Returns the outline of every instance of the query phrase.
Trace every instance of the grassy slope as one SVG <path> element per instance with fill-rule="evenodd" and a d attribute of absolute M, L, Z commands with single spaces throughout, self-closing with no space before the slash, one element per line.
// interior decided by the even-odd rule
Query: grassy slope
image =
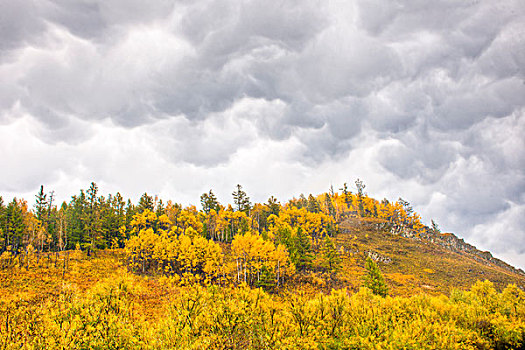
<path fill-rule="evenodd" d="M 489 263 L 482 263 L 465 254 L 461 254 L 453 252 L 433 243 L 406 238 L 386 232 L 374 229 L 371 220 L 350 219 L 341 224 L 341 233 L 336 237 L 337 245 L 344 247 L 344 264 L 341 279 L 353 289 L 357 289 L 360 283 L 360 276 L 363 272 L 365 251 L 373 251 L 381 255 L 392 259 L 391 263 L 377 262 L 383 272 L 391 289 L 391 295 L 411 295 L 422 291 L 434 294 L 443 293 L 448 295 L 452 288 L 468 289 L 476 280 L 491 280 L 499 290 L 511 282 L 525 289 L 525 276 L 516 274 Z"/>
<path fill-rule="evenodd" d="M 422 292 L 434 294 L 444 293 L 448 295 L 453 287 L 467 289 L 477 280 L 490 279 L 499 290 L 511 282 L 525 289 L 525 276 L 514 274 L 499 267 L 481 263 L 468 256 L 452 252 L 432 243 L 418 241 L 376 230 L 370 224 L 370 220 L 362 221 L 355 219 L 341 223 L 341 231 L 336 238 L 337 246 L 343 248 L 342 252 L 343 262 L 341 271 L 336 274 L 308 273 L 301 274 L 292 282 L 287 284 L 286 289 L 291 291 L 313 294 L 319 291 L 329 292 L 331 288 L 347 287 L 353 291 L 357 291 L 361 284 L 361 277 L 364 271 L 365 252 L 370 250 L 392 259 L 390 263 L 378 263 L 388 282 L 391 295 L 412 295 Z M 72 251 L 69 256 L 69 266 L 63 275 L 63 252 L 55 268 L 54 257 L 40 259 L 40 267 L 33 260 L 29 269 L 21 268 L 0 269 L 0 300 L 8 305 L 10 301 L 32 304 L 54 299 L 65 289 L 77 290 L 81 292 L 90 288 L 99 281 L 127 274 L 139 288 L 134 305 L 139 314 L 151 319 L 159 316 L 178 288 L 159 277 L 141 277 L 129 274 L 123 263 L 123 250 L 107 250 L 97 252 L 95 257 L 87 258 L 84 253 Z"/>

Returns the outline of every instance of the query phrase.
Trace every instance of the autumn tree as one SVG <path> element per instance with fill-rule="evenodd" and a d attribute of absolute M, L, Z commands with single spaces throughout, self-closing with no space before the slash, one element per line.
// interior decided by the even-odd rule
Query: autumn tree
<path fill-rule="evenodd" d="M 379 295 L 383 297 L 387 296 L 388 292 L 388 287 L 380 270 L 376 263 L 368 256 L 365 263 L 365 274 L 363 277 L 363 286 L 369 288 L 374 294 Z"/>

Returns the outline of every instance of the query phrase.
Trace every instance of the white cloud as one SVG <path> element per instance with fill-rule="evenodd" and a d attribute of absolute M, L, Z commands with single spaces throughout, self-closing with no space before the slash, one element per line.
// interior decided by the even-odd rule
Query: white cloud
<path fill-rule="evenodd" d="M 197 203 L 200 194 L 212 187 L 226 203 L 235 184 L 242 183 L 255 200 L 265 201 L 272 193 L 282 200 L 304 192 L 319 192 L 362 177 L 371 195 L 408 199 L 428 220 L 436 219 L 443 227 L 524 267 L 523 253 L 511 247 L 524 241 L 525 231 L 517 219 L 525 206 L 525 100 L 525 44 L 524 39 L 525 9 L 518 0 L 501 3 L 444 1 L 430 3 L 423 1 L 397 2 L 378 0 L 349 3 L 308 1 L 274 2 L 206 0 L 192 2 L 159 0 L 146 5 L 140 1 L 36 1 L 2 3 L 0 35 L 0 147 L 3 170 L 0 189 L 3 196 L 23 195 L 31 201 L 42 182 L 64 200 L 94 180 L 107 192 L 120 191 L 136 199 L 144 190 L 185 203 Z"/>

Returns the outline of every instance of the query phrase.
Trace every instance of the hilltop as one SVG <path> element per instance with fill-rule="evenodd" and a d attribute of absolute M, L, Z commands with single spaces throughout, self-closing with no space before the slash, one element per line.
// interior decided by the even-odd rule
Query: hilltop
<path fill-rule="evenodd" d="M 0 199 L 1 256 L 0 261 L 0 347 L 5 348 L 102 348 L 161 349 L 165 348 L 214 349 L 285 349 L 464 348 L 469 349 L 522 348 L 525 337 L 525 275 L 518 270 L 464 242 L 451 233 L 442 233 L 437 226 L 426 227 L 407 201 L 376 200 L 363 193 L 364 185 L 357 180 L 358 193 L 332 191 L 315 196 L 300 196 L 281 205 L 273 196 L 265 203 L 252 204 L 239 184 L 233 194 L 233 205 L 220 205 L 211 190 L 201 196 L 202 209 L 159 200 L 145 193 L 137 205 L 123 199 L 119 193 L 107 198 L 98 195 L 95 184 L 58 208 L 41 188 L 32 211 L 26 201 L 13 199 L 6 207 Z"/>

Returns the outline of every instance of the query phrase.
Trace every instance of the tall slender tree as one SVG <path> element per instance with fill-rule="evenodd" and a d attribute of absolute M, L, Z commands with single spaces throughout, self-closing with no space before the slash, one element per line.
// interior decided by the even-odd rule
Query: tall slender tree
<path fill-rule="evenodd" d="M 242 186 L 239 184 L 237 184 L 236 189 L 232 194 L 234 203 L 235 206 L 237 211 L 241 211 L 247 213 L 249 212 L 251 208 L 251 204 L 250 199 L 247 195 L 245 191 L 242 190 Z"/>

